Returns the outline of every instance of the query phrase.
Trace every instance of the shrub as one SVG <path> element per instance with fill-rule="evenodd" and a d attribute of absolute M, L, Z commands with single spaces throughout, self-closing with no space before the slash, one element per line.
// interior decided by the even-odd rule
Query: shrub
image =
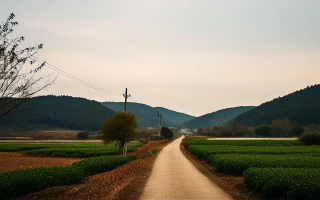
<path fill-rule="evenodd" d="M 79 139 L 88 139 L 89 135 L 89 133 L 87 132 L 79 132 L 77 135 Z"/>
<path fill-rule="evenodd" d="M 303 145 L 303 143 L 299 141 L 295 140 L 214 140 L 200 139 L 194 140 L 196 139 L 185 139 L 183 143 L 186 149 L 188 149 L 189 146 L 194 145 L 221 145 L 240 146 L 292 146 Z"/>
<path fill-rule="evenodd" d="M 173 132 L 167 127 L 161 127 L 161 135 L 165 138 L 163 139 L 168 139 L 173 137 Z"/>
<path fill-rule="evenodd" d="M 320 193 L 320 169 L 303 169 L 281 168 L 250 168 L 244 172 L 244 176 L 246 184 L 253 189 L 267 197 L 285 197 L 293 199 L 319 199 Z"/>
<path fill-rule="evenodd" d="M 307 132 L 302 135 L 302 136 L 298 139 L 302 142 L 308 145 L 320 145 L 320 132 L 313 131 L 311 132 Z"/>
<path fill-rule="evenodd" d="M 81 169 L 75 168 L 72 166 L 64 166 L 62 167 L 36 168 L 32 169 L 22 170 L 7 172 L 0 174 L 0 199 L 11 199 L 11 198 L 42 190 L 48 187 L 56 186 L 69 185 L 79 182 L 84 179 L 85 175 Z"/>
<path fill-rule="evenodd" d="M 271 126 L 267 124 L 263 124 L 254 129 L 254 131 L 255 135 L 259 136 L 268 137 L 266 136 L 271 136 Z"/>
<path fill-rule="evenodd" d="M 296 168 L 320 168 L 320 157 L 314 157 L 306 155 L 268 155 L 264 154 L 260 155 L 250 155 L 228 154 L 221 154 L 219 155 L 212 155 L 208 157 L 207 161 L 211 164 L 215 166 L 218 172 L 222 172 L 230 174 L 238 175 L 242 175 L 243 172 L 249 168 L 254 167 L 264 167 L 262 168 L 271 167 Z"/>
<path fill-rule="evenodd" d="M 320 156 L 320 146 L 315 146 L 317 147 L 311 146 L 242 146 L 220 145 L 191 145 L 187 150 L 201 159 L 207 159 L 210 155 L 217 154 L 278 154 L 276 155 L 285 154 L 311 154 L 314 156 Z"/>
<path fill-rule="evenodd" d="M 296 126 L 292 128 L 292 132 L 294 136 L 299 136 L 306 130 L 302 127 L 300 126 Z"/>
<path fill-rule="evenodd" d="M 108 156 L 106 157 L 98 157 L 90 158 L 77 162 L 73 163 L 72 166 L 73 166 L 80 169 L 84 172 L 86 176 L 98 174 L 103 172 L 110 171 L 116 168 L 129 162 L 134 159 L 136 159 L 136 156 L 130 156 L 126 157 L 120 156 Z"/>
<path fill-rule="evenodd" d="M 150 139 L 152 141 L 163 140 L 162 136 L 153 135 L 155 136 L 151 136 Z"/>

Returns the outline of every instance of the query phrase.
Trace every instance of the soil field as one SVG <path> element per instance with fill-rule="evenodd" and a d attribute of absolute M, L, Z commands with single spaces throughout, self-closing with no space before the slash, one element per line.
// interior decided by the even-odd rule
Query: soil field
<path fill-rule="evenodd" d="M 13 152 L 0 152 L 0 173 L 16 170 L 27 169 L 39 167 L 43 167 L 60 166 L 69 165 L 77 161 L 79 161 L 83 159 L 69 158 L 65 158 L 43 157 L 32 157 L 26 156 L 21 153 Z"/>

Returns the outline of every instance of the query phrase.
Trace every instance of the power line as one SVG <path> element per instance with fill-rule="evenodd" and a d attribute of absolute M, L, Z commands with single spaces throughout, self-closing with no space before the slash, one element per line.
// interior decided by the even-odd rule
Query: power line
<path fill-rule="evenodd" d="M 25 55 L 30 56 L 33 60 L 41 64 L 44 63 L 45 63 L 44 66 L 46 66 L 51 69 L 79 83 L 96 90 L 102 92 L 109 94 L 116 95 L 123 95 L 122 93 L 114 92 L 107 90 L 104 89 L 91 84 L 76 77 L 62 70 L 47 62 L 35 56 L 30 54 L 27 52 L 23 52 L 24 51 L 17 47 L 15 48 L 19 50 L 23 53 L 21 54 Z M 23 74 L 24 75 L 32 73 L 33 72 L 31 72 Z M 9 45 L 13 47 L 15 45 L 10 44 Z M 2 38 L 6 39 L 8 38 L 4 38 L 6 37 L 1 36 Z"/>

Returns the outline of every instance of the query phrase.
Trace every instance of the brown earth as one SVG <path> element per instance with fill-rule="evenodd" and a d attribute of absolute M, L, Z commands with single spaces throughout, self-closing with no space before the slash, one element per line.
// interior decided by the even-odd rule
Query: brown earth
<path fill-rule="evenodd" d="M 13 152 L 0 152 L 0 173 L 16 170 L 27 169 L 38 167 L 43 167 L 60 166 L 69 165 L 77 161 L 79 161 L 83 159 L 68 158 L 64 158 L 42 157 L 32 157 L 26 156 L 21 153 Z"/>

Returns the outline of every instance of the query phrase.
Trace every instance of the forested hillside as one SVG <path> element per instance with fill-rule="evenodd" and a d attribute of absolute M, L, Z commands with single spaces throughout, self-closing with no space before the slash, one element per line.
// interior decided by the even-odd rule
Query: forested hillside
<path fill-rule="evenodd" d="M 168 109 L 161 107 L 156 107 L 154 108 L 161 112 L 162 115 L 165 116 L 164 123 L 165 123 L 164 125 L 167 126 L 166 124 L 167 123 L 171 122 L 173 126 L 179 126 L 186 122 L 191 120 L 195 118 L 195 117 L 190 115 L 178 112 Z"/>
<path fill-rule="evenodd" d="M 284 119 L 288 118 L 290 121 L 298 123 L 301 125 L 316 124 L 320 124 L 320 85 L 318 84 L 292 93 L 283 97 L 280 97 L 269 102 L 264 103 L 257 107 L 247 112 L 240 115 L 230 122 L 232 124 L 241 123 L 242 125 L 253 126 L 257 126 L 263 123 L 271 124 L 272 120 L 278 119 Z"/>
<path fill-rule="evenodd" d="M 1 129 L 22 129 L 24 130 L 41 128 L 46 127 L 56 127 L 77 130 L 98 130 L 102 122 L 113 115 L 115 112 L 95 101 L 67 96 L 43 96 L 30 99 L 27 103 L 23 104 L 23 108 L 28 108 L 28 110 L 15 113 L 7 117 L 0 118 Z"/>
<path fill-rule="evenodd" d="M 163 126 L 174 127 L 180 126 L 185 122 L 188 120 L 193 118 L 193 116 L 192 116 L 163 108 L 159 107 L 155 108 L 144 104 L 127 102 L 127 111 L 136 115 L 137 122 L 139 127 L 155 127 L 159 125 L 158 111 L 162 112 L 164 123 L 163 121 Z M 102 104 L 115 111 L 123 111 L 124 109 L 124 103 L 122 102 L 103 102 Z"/>
<path fill-rule="evenodd" d="M 231 119 L 235 118 L 237 116 L 255 107 L 252 106 L 239 106 L 241 107 L 237 107 L 222 109 L 215 112 L 211 113 L 198 117 L 195 118 L 185 123 L 184 124 L 185 127 L 190 128 L 198 128 L 211 127 L 217 124 L 217 123 L 220 125 L 225 123 Z"/>

